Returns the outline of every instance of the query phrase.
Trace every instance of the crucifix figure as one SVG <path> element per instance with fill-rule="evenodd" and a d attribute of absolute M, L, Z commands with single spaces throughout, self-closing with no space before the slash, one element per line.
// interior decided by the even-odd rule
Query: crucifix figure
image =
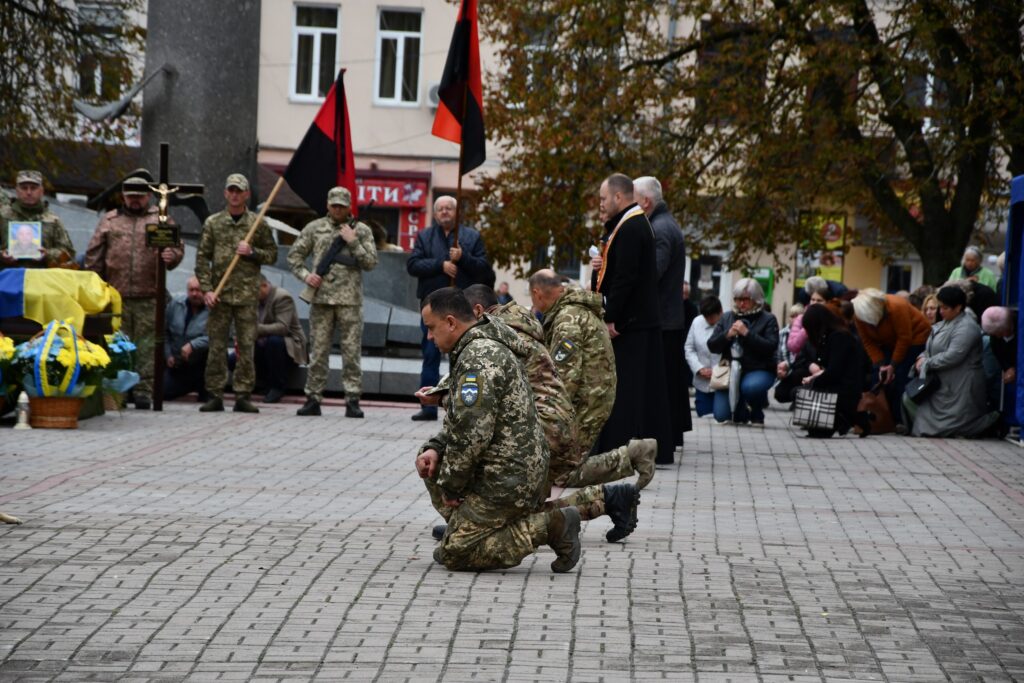
<path fill-rule="evenodd" d="M 168 176 L 168 166 L 169 144 L 164 142 L 160 144 L 159 180 L 156 186 L 150 186 L 150 190 L 159 196 L 158 207 L 158 224 L 148 225 L 146 233 L 147 245 L 158 250 L 171 246 L 179 246 L 181 241 L 178 226 L 169 223 L 168 208 L 170 194 L 179 193 L 186 195 L 196 195 L 204 193 L 204 185 L 189 183 L 174 183 L 172 188 Z M 166 296 L 166 266 L 162 260 L 158 258 L 157 304 L 155 325 L 154 358 L 153 410 L 162 411 L 163 391 L 163 380 L 165 367 L 164 344 Z"/>

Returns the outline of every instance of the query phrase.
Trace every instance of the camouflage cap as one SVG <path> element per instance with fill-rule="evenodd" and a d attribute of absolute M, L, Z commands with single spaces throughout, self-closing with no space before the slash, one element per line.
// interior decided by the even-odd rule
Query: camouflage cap
<path fill-rule="evenodd" d="M 347 207 L 351 207 L 351 193 L 346 187 L 333 187 L 328 193 L 327 198 L 327 205 L 341 205 Z"/>
<path fill-rule="evenodd" d="M 27 183 L 31 183 L 41 185 L 43 184 L 43 177 L 40 171 L 33 170 L 19 170 L 16 179 L 16 184 Z"/>
<path fill-rule="evenodd" d="M 227 177 L 225 189 L 235 187 L 243 191 L 249 191 L 249 182 L 243 174 L 239 173 L 232 173 Z"/>
<path fill-rule="evenodd" d="M 150 192 L 149 183 L 143 178 L 137 177 L 133 177 L 125 180 L 122 184 L 122 195 L 143 195 Z"/>

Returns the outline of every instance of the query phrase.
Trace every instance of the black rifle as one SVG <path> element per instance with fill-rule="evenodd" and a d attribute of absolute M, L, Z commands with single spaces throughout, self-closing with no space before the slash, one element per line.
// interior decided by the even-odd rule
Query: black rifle
<path fill-rule="evenodd" d="M 339 234 L 334 239 L 315 267 L 315 273 L 323 279 L 329 272 L 331 267 L 334 263 L 352 267 L 358 267 L 358 263 L 351 254 L 343 251 L 347 243 Z M 304 301 L 311 304 L 315 293 L 315 289 L 307 285 L 299 297 Z M 350 216 L 347 224 L 354 229 L 358 221 L 355 216 Z M 367 210 L 373 207 L 374 201 L 367 206 Z"/>

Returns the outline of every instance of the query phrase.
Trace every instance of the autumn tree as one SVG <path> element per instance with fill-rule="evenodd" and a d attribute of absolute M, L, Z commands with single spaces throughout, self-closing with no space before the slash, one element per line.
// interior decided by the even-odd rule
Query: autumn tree
<path fill-rule="evenodd" d="M 716 0 L 651 0 L 637 4 L 609 0 L 523 0 L 513 3 L 484 3 L 480 15 L 484 34 L 499 46 L 499 65 L 488 82 L 486 115 L 489 137 L 504 147 L 502 171 L 484 182 L 479 212 L 487 231 L 488 251 L 507 264 L 553 245 L 558 252 L 581 253 L 598 235 L 593 203 L 599 181 L 612 171 L 660 177 L 672 210 L 699 236 L 690 251 L 728 245 L 733 266 L 748 263 L 758 250 L 776 254 L 780 245 L 814 239 L 800 213 L 852 209 L 883 234 L 909 242 L 923 260 L 926 282 L 943 282 L 987 212 L 998 211 L 1010 177 L 1024 172 L 1024 59 L 1021 48 L 1022 0 L 912 0 L 900 3 L 836 0 L 723 3 Z"/>
<path fill-rule="evenodd" d="M 132 62 L 144 49 L 144 32 L 132 19 L 145 9 L 144 0 L 108 0 L 88 6 L 52 0 L 4 0 L 0 5 L 0 115 L 0 179 L 11 183 L 18 168 L 38 168 L 51 176 L 68 162 L 61 153 L 62 141 L 82 139 L 121 145 L 132 132 L 123 119 L 99 123 L 90 122 L 75 113 L 73 103 L 75 99 L 94 103 L 116 101 L 132 80 Z"/>

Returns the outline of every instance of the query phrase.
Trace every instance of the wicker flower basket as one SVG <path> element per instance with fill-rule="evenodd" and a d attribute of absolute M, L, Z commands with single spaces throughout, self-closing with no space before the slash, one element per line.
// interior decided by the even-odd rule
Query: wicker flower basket
<path fill-rule="evenodd" d="M 30 424 L 33 428 L 64 429 L 76 429 L 78 425 L 78 419 L 83 399 L 75 397 L 30 397 Z"/>

